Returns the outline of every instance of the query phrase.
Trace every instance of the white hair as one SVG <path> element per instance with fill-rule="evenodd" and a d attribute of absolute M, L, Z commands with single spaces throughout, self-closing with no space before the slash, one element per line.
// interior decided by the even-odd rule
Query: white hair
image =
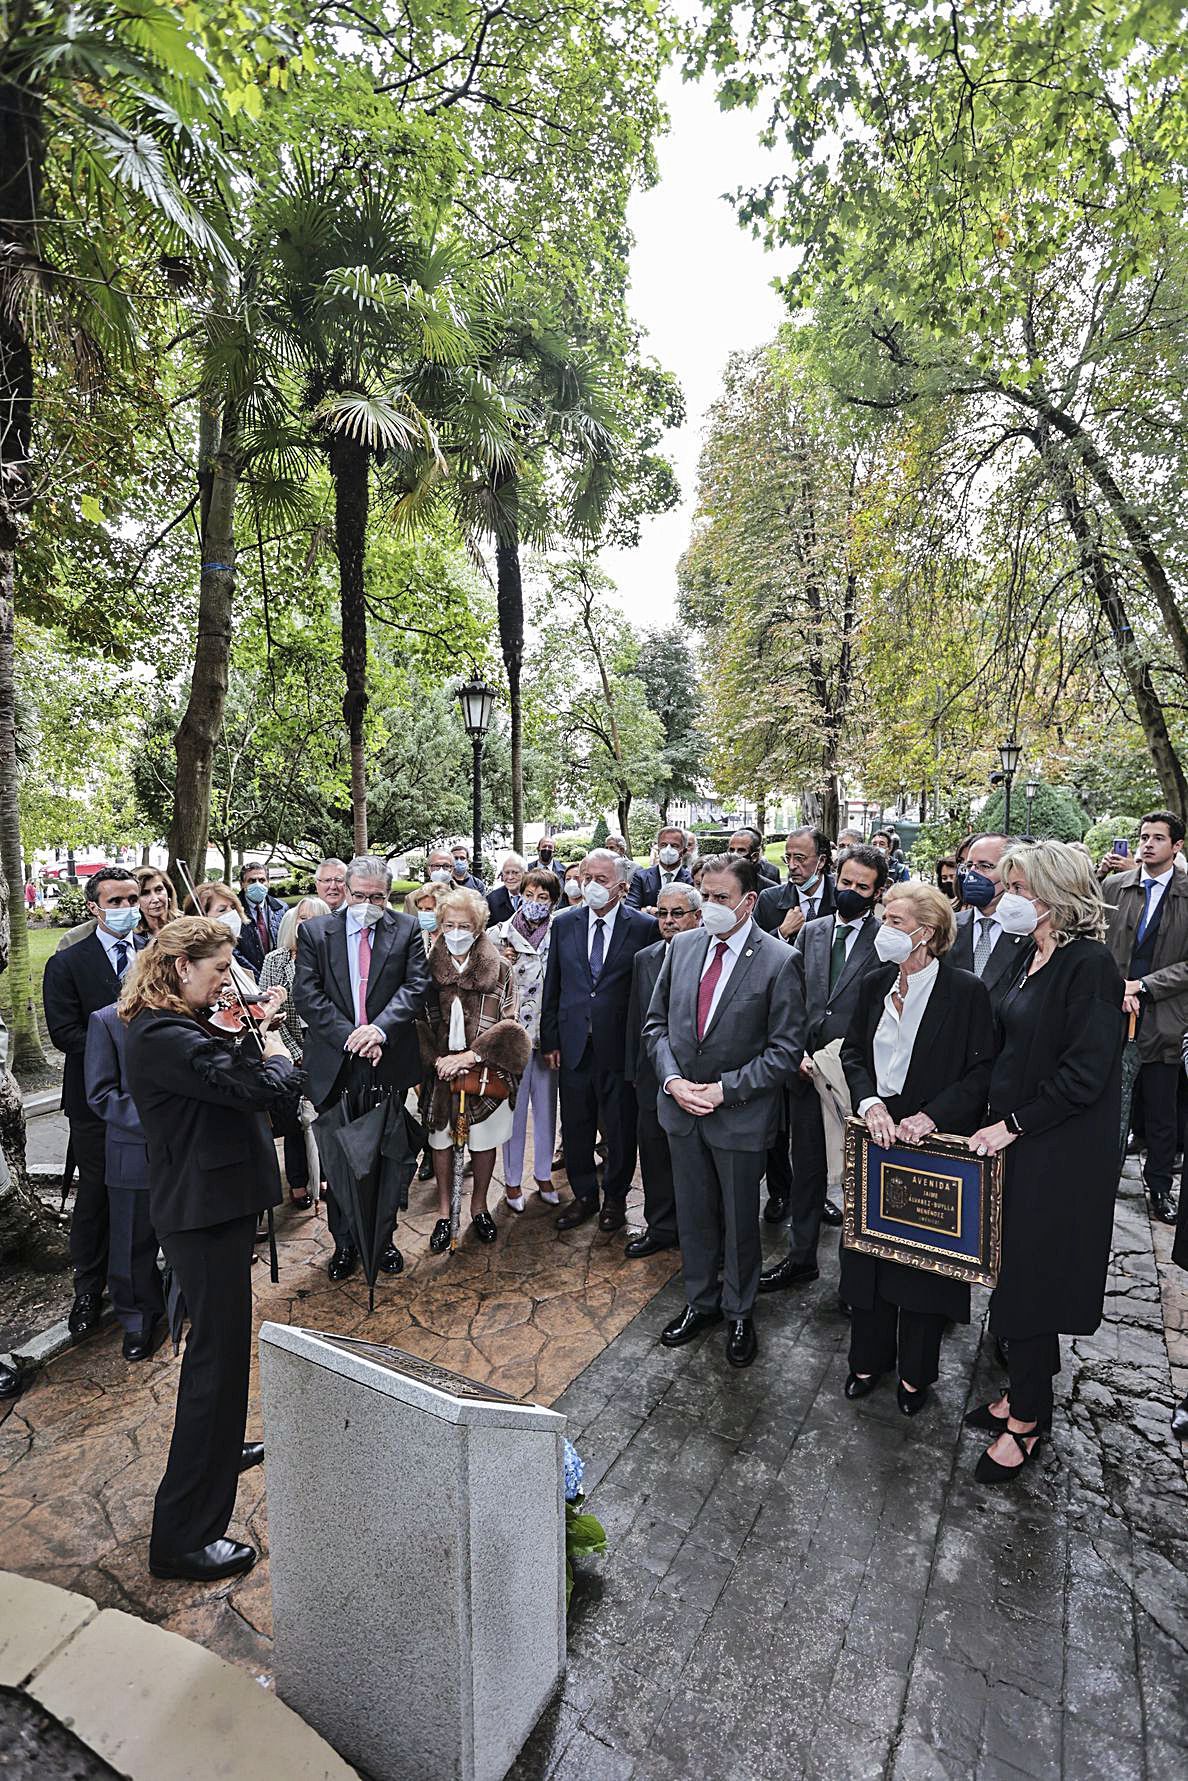
<path fill-rule="evenodd" d="M 687 912 L 699 914 L 702 908 L 702 896 L 697 887 L 691 884 L 674 882 L 661 887 L 657 899 L 657 908 L 666 898 L 678 895 L 687 899 Z"/>
<path fill-rule="evenodd" d="M 349 891 L 353 878 L 374 879 L 383 879 L 386 889 L 390 889 L 393 875 L 389 863 L 378 856 L 370 855 L 354 856 L 346 867 L 346 882 Z"/>
<path fill-rule="evenodd" d="M 279 925 L 276 942 L 277 949 L 291 953 L 295 952 L 297 941 L 297 927 L 301 921 L 331 914 L 329 906 L 322 898 L 311 895 L 302 898 L 287 910 Z"/>
<path fill-rule="evenodd" d="M 627 860 L 610 848 L 595 848 L 587 852 L 582 861 L 578 862 L 579 867 L 589 862 L 608 861 L 615 867 L 617 875 L 621 881 L 627 881 L 631 874 L 631 868 Z"/>

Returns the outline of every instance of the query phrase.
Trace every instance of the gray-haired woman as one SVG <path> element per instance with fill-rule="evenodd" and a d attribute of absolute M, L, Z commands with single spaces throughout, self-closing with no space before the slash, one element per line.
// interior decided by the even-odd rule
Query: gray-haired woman
<path fill-rule="evenodd" d="M 302 1060 L 303 1027 L 292 998 L 298 930 L 304 921 L 331 914 L 329 905 L 319 897 L 307 896 L 290 908 L 280 922 L 277 934 L 277 946 L 265 955 L 259 975 L 259 988 L 263 990 L 279 985 L 287 991 L 282 1017 L 275 1029 L 294 1063 L 299 1066 Z M 303 1102 L 300 1111 L 294 1108 L 271 1116 L 275 1135 L 283 1138 L 285 1175 L 288 1184 L 290 1203 L 299 1210 L 308 1210 L 313 1204 L 302 1114 L 309 1106 Z"/>

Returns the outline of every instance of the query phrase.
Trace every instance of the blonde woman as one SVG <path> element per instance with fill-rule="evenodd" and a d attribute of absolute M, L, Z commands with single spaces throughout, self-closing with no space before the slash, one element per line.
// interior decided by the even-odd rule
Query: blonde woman
<path fill-rule="evenodd" d="M 518 1022 L 516 984 L 512 968 L 485 932 L 489 911 L 484 895 L 466 888 L 445 890 L 438 911 L 441 931 L 429 954 L 431 983 L 423 1016 L 417 1022 L 429 1099 L 429 1144 L 433 1149 L 440 1215 L 430 1239 L 431 1253 L 442 1253 L 449 1245 L 450 1186 L 452 1175 L 454 1079 L 484 1064 L 492 1066 L 514 1091 L 531 1053 L 530 1039 Z M 471 1214 L 476 1237 L 485 1244 L 495 1241 L 498 1229 L 486 1206 L 497 1148 L 512 1135 L 512 1109 L 509 1099 L 484 1098 L 473 1104 L 467 1099 L 472 1121 L 467 1138 L 473 1166 Z"/>
<path fill-rule="evenodd" d="M 446 888 L 440 883 L 430 882 L 414 888 L 405 896 L 404 912 L 415 917 L 421 932 L 426 953 L 430 950 L 438 929 L 438 909 Z"/>
<path fill-rule="evenodd" d="M 933 1131 L 966 1134 L 983 1119 L 995 1046 L 995 1029 L 988 990 L 975 976 L 945 963 L 957 930 L 951 901 L 937 886 L 906 881 L 886 888 L 884 922 L 875 935 L 875 949 L 884 967 L 872 969 L 863 982 L 841 1060 L 854 1107 L 878 1145 L 923 1142 Z M 842 1246 L 839 1291 L 852 1308 L 850 1369 L 844 1395 L 853 1400 L 873 1392 L 884 1372 L 897 1372 L 897 1402 L 902 1413 L 912 1417 L 925 1407 L 938 1374 L 941 1342 L 947 1322 L 969 1322 L 970 1298 L 968 1285 Z"/>
<path fill-rule="evenodd" d="M 999 1399 L 970 1413 L 966 1423 L 996 1437 L 974 1471 L 979 1483 L 1011 1483 L 1033 1456 L 1052 1419 L 1054 1375 L 1060 1371 L 1059 1335 L 1092 1335 L 1101 1321 L 1117 1184 L 1124 981 L 1105 944 L 1106 907 L 1089 858 L 1062 842 L 1043 840 L 1007 850 L 999 865 L 1006 889 L 995 914 L 1006 932 L 1032 935 L 1036 951 L 999 1008 L 1002 1042 L 990 1082 L 988 1119 L 968 1140 L 978 1155 L 1005 1152 L 1002 1261 L 990 1309 L 990 1330 L 1007 1344 L 1008 1387 Z"/>
<path fill-rule="evenodd" d="M 165 923 L 178 917 L 180 913 L 174 884 L 166 873 L 150 866 L 140 866 L 133 870 L 140 892 L 139 905 L 142 929 L 150 938 L 156 935 Z"/>

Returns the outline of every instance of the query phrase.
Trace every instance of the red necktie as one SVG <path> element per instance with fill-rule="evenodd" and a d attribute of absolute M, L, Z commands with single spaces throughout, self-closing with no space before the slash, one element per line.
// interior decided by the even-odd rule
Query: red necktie
<path fill-rule="evenodd" d="M 366 1007 L 369 971 L 372 953 L 373 933 L 371 926 L 361 928 L 360 933 L 358 967 L 358 1018 L 360 1025 L 366 1025 L 368 1020 Z"/>
<path fill-rule="evenodd" d="M 726 940 L 718 940 L 714 957 L 701 979 L 698 993 L 697 1014 L 697 1035 L 699 1040 L 704 1038 L 709 1019 L 714 993 L 721 975 L 724 956 L 729 947 Z"/>
<path fill-rule="evenodd" d="M 268 952 L 271 947 L 267 916 L 263 905 L 261 905 L 257 915 L 257 926 L 264 951 Z"/>

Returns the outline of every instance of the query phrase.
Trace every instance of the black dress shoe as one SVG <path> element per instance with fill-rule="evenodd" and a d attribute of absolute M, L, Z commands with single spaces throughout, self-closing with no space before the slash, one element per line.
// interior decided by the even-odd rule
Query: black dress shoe
<path fill-rule="evenodd" d="M 76 1293 L 68 1319 L 68 1329 L 73 1340 L 77 1342 L 89 1337 L 100 1327 L 101 1317 L 102 1294 L 98 1292 Z"/>
<path fill-rule="evenodd" d="M 353 1246 L 344 1245 L 336 1248 L 327 1269 L 328 1277 L 335 1282 L 347 1279 L 355 1272 L 358 1262 L 357 1253 Z"/>
<path fill-rule="evenodd" d="M 448 1249 L 450 1241 L 450 1220 L 446 1218 L 439 1218 L 435 1224 L 429 1240 L 430 1253 L 439 1254 Z"/>
<path fill-rule="evenodd" d="M 1152 1192 L 1150 1196 L 1151 1215 L 1163 1223 L 1174 1224 L 1177 1218 L 1177 1212 L 1176 1203 L 1170 1193 L 1162 1192 Z"/>
<path fill-rule="evenodd" d="M 931 1394 L 930 1389 L 926 1387 L 913 1391 L 908 1390 L 902 1381 L 897 1381 L 897 1402 L 899 1410 L 906 1416 L 913 1417 L 919 1413 L 930 1400 Z"/>
<path fill-rule="evenodd" d="M 243 1443 L 240 1465 L 238 1469 L 241 1474 L 263 1463 L 265 1450 L 263 1442 Z"/>
<path fill-rule="evenodd" d="M 788 1201 L 787 1197 L 771 1196 L 766 1202 L 763 1215 L 766 1222 L 773 1223 L 782 1223 L 788 1214 Z"/>
<path fill-rule="evenodd" d="M 556 1220 L 556 1227 L 560 1232 L 576 1228 L 598 1214 L 597 1202 L 576 1199 Z"/>
<path fill-rule="evenodd" d="M 649 1230 L 631 1239 L 625 1245 L 624 1256 L 633 1259 L 639 1259 L 660 1252 L 677 1248 L 679 1243 L 674 1239 L 665 1239 L 654 1236 Z"/>
<path fill-rule="evenodd" d="M 726 1346 L 726 1356 L 730 1364 L 740 1368 L 749 1366 L 756 1357 L 758 1347 L 753 1318 L 747 1317 L 731 1321 Z"/>
<path fill-rule="evenodd" d="M 378 1262 L 379 1270 L 390 1275 L 398 1275 L 404 1270 L 404 1259 L 402 1254 L 395 1244 L 389 1244 Z"/>
<path fill-rule="evenodd" d="M 835 1227 L 843 1225 L 843 1211 L 827 1198 L 822 1214 L 822 1222 L 827 1225 Z"/>
<path fill-rule="evenodd" d="M 150 1357 L 163 1339 L 165 1332 L 162 1320 L 154 1320 L 148 1331 L 141 1334 L 124 1333 L 122 1347 L 123 1358 L 130 1362 L 142 1361 Z"/>
<path fill-rule="evenodd" d="M 478 1240 L 486 1244 L 495 1242 L 498 1235 L 498 1229 L 493 1217 L 489 1212 L 484 1210 L 475 1215 L 473 1222 L 473 1229 Z"/>
<path fill-rule="evenodd" d="M 431 1154 L 426 1154 L 423 1158 L 417 1172 L 417 1181 L 422 1182 L 428 1182 L 434 1178 L 434 1166 Z"/>
<path fill-rule="evenodd" d="M 150 1551 L 149 1566 L 151 1574 L 158 1578 L 191 1580 L 201 1582 L 213 1581 L 248 1571 L 256 1563 L 257 1553 L 251 1546 L 223 1538 L 215 1541 L 200 1549 L 172 1557 L 155 1557 Z"/>
<path fill-rule="evenodd" d="M 1174 1436 L 1181 1441 L 1188 1441 L 1188 1395 L 1176 1408 L 1171 1419 L 1171 1429 Z"/>
<path fill-rule="evenodd" d="M 667 1347 L 679 1347 L 693 1340 L 705 1330 L 723 1321 L 723 1314 L 720 1309 L 710 1312 L 699 1312 L 687 1305 L 680 1315 L 665 1326 L 660 1335 L 660 1342 Z"/>
<path fill-rule="evenodd" d="M 759 1293 L 770 1293 L 792 1287 L 808 1284 L 819 1279 L 819 1270 L 815 1263 L 798 1262 L 787 1256 L 780 1262 L 761 1272 L 759 1282 Z"/>
<path fill-rule="evenodd" d="M 24 1384 L 23 1374 L 16 1368 L 4 1363 L 0 1363 L 0 1401 L 14 1399 L 21 1394 Z"/>
<path fill-rule="evenodd" d="M 839 1314 L 847 1318 L 852 1318 L 853 1312 L 853 1306 L 839 1294 L 837 1300 L 837 1307 Z"/>
<path fill-rule="evenodd" d="M 870 1394 L 878 1385 L 881 1379 L 881 1374 L 872 1374 L 864 1378 L 852 1371 L 847 1376 L 844 1388 L 844 1394 L 847 1399 L 854 1400 L 862 1398 Z"/>
<path fill-rule="evenodd" d="M 599 1229 L 604 1232 L 613 1232 L 624 1228 L 626 1224 L 626 1212 L 624 1206 L 617 1202 L 607 1202 L 603 1207 L 599 1216 Z"/>

